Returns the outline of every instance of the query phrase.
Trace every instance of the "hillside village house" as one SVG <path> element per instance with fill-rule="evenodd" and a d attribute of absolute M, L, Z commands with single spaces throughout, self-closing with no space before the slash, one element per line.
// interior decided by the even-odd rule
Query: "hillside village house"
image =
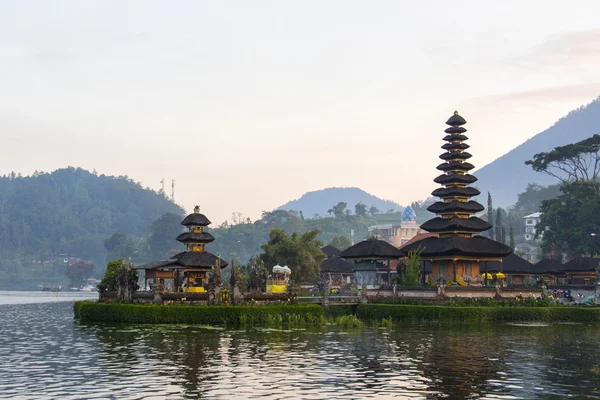
<path fill-rule="evenodd" d="M 369 236 L 372 236 L 384 241 L 398 248 L 403 246 L 416 236 L 419 234 L 425 233 L 419 226 L 416 221 L 416 213 L 410 206 L 405 208 L 402 214 L 400 224 L 390 224 L 376 225 L 368 227 Z"/>
<path fill-rule="evenodd" d="M 536 227 L 539 223 L 541 218 L 541 212 L 537 212 L 523 217 L 525 224 L 525 232 L 524 236 L 525 240 L 529 241 L 534 239 L 536 234 Z"/>

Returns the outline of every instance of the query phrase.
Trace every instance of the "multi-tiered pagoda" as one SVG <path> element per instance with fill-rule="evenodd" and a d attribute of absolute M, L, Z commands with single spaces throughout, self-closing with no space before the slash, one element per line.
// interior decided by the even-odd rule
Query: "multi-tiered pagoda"
<path fill-rule="evenodd" d="M 484 210 L 483 206 L 470 198 L 481 193 L 470 185 L 478 179 L 469 173 L 475 166 L 466 161 L 473 156 L 466 151 L 470 146 L 464 142 L 468 139 L 464 134 L 466 130 L 463 126 L 467 122 L 456 112 L 445 124 L 451 126 L 444 131 L 448 134 L 442 139 L 447 142 L 441 147 L 446 151 L 439 156 L 444 162 L 436 168 L 444 173 L 434 179 L 435 182 L 444 186 L 433 191 L 432 195 L 442 199 L 427 208 L 438 216 L 421 225 L 422 229 L 439 235 L 439 237 L 429 237 L 401 249 L 406 252 L 422 247 L 421 258 L 432 262 L 432 279 L 438 283 L 478 284 L 481 280 L 479 273 L 480 263 L 487 261 L 499 261 L 512 252 L 512 248 L 479 234 L 493 227 L 482 219 L 473 215 Z"/>
<path fill-rule="evenodd" d="M 172 290 L 177 291 L 182 290 L 192 292 L 203 292 L 213 266 L 219 264 L 221 268 L 227 266 L 227 262 L 212 253 L 205 251 L 205 245 L 215 240 L 210 233 L 204 232 L 204 228 L 211 223 L 206 216 L 198 212 L 200 207 L 196 206 L 193 213 L 185 217 L 181 224 L 188 228 L 188 232 L 182 233 L 175 239 L 186 246 L 186 250 L 174 256 L 169 260 L 164 260 L 140 266 L 139 269 L 145 270 L 145 279 L 161 279 L 170 281 Z"/>

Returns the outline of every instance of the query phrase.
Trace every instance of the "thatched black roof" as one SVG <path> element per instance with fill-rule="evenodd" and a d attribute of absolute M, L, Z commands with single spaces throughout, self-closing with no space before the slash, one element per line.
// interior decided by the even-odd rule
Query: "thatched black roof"
<path fill-rule="evenodd" d="M 597 270 L 600 266 L 600 259 L 592 257 L 578 257 L 564 264 L 564 272 L 592 272 Z"/>
<path fill-rule="evenodd" d="M 206 232 L 184 232 L 177 236 L 176 240 L 182 243 L 209 243 L 215 240 L 215 239 L 210 233 Z"/>
<path fill-rule="evenodd" d="M 228 264 L 226 261 L 208 252 L 201 252 L 187 251 L 175 255 L 172 259 L 176 260 L 181 263 L 190 268 L 210 268 L 216 264 L 218 259 L 220 262 L 220 267 L 222 268 L 227 266 Z"/>
<path fill-rule="evenodd" d="M 476 213 L 484 210 L 484 206 L 479 203 L 475 201 L 471 200 L 467 202 L 463 202 L 456 200 L 447 203 L 439 201 L 432 204 L 426 209 L 433 213 L 439 214 L 439 213 L 462 212 L 472 213 Z"/>
<path fill-rule="evenodd" d="M 402 250 L 407 253 L 420 247 L 424 249 L 421 255 L 423 258 L 451 256 L 463 256 L 487 258 L 501 258 L 513 253 L 510 247 L 483 236 L 474 236 L 470 238 L 461 237 L 457 235 L 453 235 L 445 238 L 431 237 L 412 243 L 403 247 Z"/>
<path fill-rule="evenodd" d="M 453 115 L 446 121 L 446 124 L 451 126 L 454 127 L 460 126 L 466 124 L 466 120 L 462 117 L 459 115 L 457 111 L 455 111 Z"/>
<path fill-rule="evenodd" d="M 561 273 L 564 269 L 564 265 L 560 261 L 551 259 L 543 259 L 534 265 L 534 271 L 539 274 Z"/>
<path fill-rule="evenodd" d="M 322 247 L 321 249 L 329 259 L 330 258 L 337 256 L 341 253 L 341 250 L 338 249 L 333 246 L 329 245 Z"/>
<path fill-rule="evenodd" d="M 444 188 L 439 188 L 433 191 L 431 195 L 443 198 L 446 197 L 452 197 L 456 196 L 463 197 L 471 197 L 479 195 L 480 191 L 475 188 L 471 187 L 466 187 L 462 188 L 458 187 L 447 187 L 449 188 L 442 187 Z"/>
<path fill-rule="evenodd" d="M 443 131 L 449 134 L 461 134 L 467 131 L 464 127 L 456 126 L 452 126 L 446 129 Z"/>
<path fill-rule="evenodd" d="M 441 146 L 442 149 L 449 150 L 465 150 L 469 148 L 470 147 L 468 144 L 464 143 L 460 143 L 450 142 L 451 143 L 446 143 Z"/>
<path fill-rule="evenodd" d="M 211 222 L 205 215 L 198 213 L 192 213 L 185 217 L 181 224 L 185 226 L 206 226 L 210 224 L 211 224 Z"/>
<path fill-rule="evenodd" d="M 502 265 L 496 261 L 488 262 L 487 269 L 488 272 L 494 272 L 501 271 L 507 273 L 515 273 L 532 274 L 536 274 L 536 270 L 534 265 L 528 261 L 517 255 L 513 253 L 503 258 Z M 481 273 L 484 270 L 480 267 Z"/>
<path fill-rule="evenodd" d="M 354 269 L 354 265 L 337 256 L 335 256 L 325 260 L 321 265 L 321 273 L 352 273 Z"/>
<path fill-rule="evenodd" d="M 366 258 L 381 259 L 394 259 L 402 257 L 405 254 L 392 245 L 382 240 L 364 240 L 345 250 L 340 253 L 340 257 L 348 259 Z"/>
<path fill-rule="evenodd" d="M 136 269 L 142 269 L 146 270 L 153 269 L 159 269 L 163 268 L 168 269 L 181 268 L 185 267 L 176 260 L 171 259 L 169 260 L 165 260 L 155 261 L 135 267 L 133 268 Z"/>
<path fill-rule="evenodd" d="M 473 165 L 467 162 L 461 162 L 452 161 L 444 163 L 443 163 L 439 165 L 436 167 L 437 169 L 445 172 L 448 171 L 468 171 L 474 169 Z"/>
<path fill-rule="evenodd" d="M 439 158 L 443 160 L 465 160 L 472 157 L 471 153 L 465 152 L 445 152 L 440 155 Z"/>
<path fill-rule="evenodd" d="M 450 174 L 444 174 L 440 175 L 434 179 L 434 182 L 442 185 L 457 184 L 463 184 L 467 185 L 475 182 L 478 180 L 475 176 L 468 174 L 448 173 Z"/>
<path fill-rule="evenodd" d="M 477 217 L 461 218 L 455 216 L 447 219 L 439 217 L 434 218 L 427 221 L 421 225 L 422 229 L 432 233 L 457 231 L 470 232 L 476 232 L 478 233 L 490 229 L 492 226 L 485 221 Z"/>
<path fill-rule="evenodd" d="M 443 139 L 443 140 L 448 142 L 459 141 L 464 141 L 468 140 L 468 137 L 464 135 L 460 134 L 452 134 L 450 135 L 446 135 Z"/>

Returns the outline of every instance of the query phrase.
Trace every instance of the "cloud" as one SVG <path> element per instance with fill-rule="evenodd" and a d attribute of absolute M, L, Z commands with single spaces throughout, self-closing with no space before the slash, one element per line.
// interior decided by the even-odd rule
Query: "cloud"
<path fill-rule="evenodd" d="M 481 101 L 488 102 L 513 102 L 518 101 L 534 103 L 548 101 L 569 101 L 574 100 L 581 101 L 592 100 L 600 95 L 600 82 L 588 83 L 556 86 L 516 92 L 479 97 L 472 99 L 475 104 Z"/>
<path fill-rule="evenodd" d="M 528 69 L 551 68 L 562 68 L 577 69 L 581 66 L 595 66 L 600 60 L 600 29 L 588 30 L 568 33 L 552 37 L 539 45 L 532 48 L 526 53 L 519 56 L 508 59 L 507 62 L 518 67 Z"/>

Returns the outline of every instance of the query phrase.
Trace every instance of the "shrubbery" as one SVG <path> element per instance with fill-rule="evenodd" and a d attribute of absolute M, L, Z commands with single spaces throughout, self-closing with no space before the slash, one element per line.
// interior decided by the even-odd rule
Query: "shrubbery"
<path fill-rule="evenodd" d="M 113 303 L 75 302 L 74 307 L 74 315 L 82 321 L 97 322 L 113 322 L 167 324 L 171 323 L 208 324 L 276 324 L 280 322 L 295 324 L 321 324 L 324 319 L 322 306 L 316 305 L 282 305 L 260 306 L 198 306 L 176 305 L 163 306 Z"/>
<path fill-rule="evenodd" d="M 528 321 L 563 322 L 600 322 L 600 308 L 576 307 L 484 307 L 468 306 L 406 305 L 378 304 L 360 304 L 357 309 L 357 316 L 361 319 L 366 320 L 379 321 L 390 318 L 394 321 L 429 321 L 452 322 L 485 322 Z"/>

